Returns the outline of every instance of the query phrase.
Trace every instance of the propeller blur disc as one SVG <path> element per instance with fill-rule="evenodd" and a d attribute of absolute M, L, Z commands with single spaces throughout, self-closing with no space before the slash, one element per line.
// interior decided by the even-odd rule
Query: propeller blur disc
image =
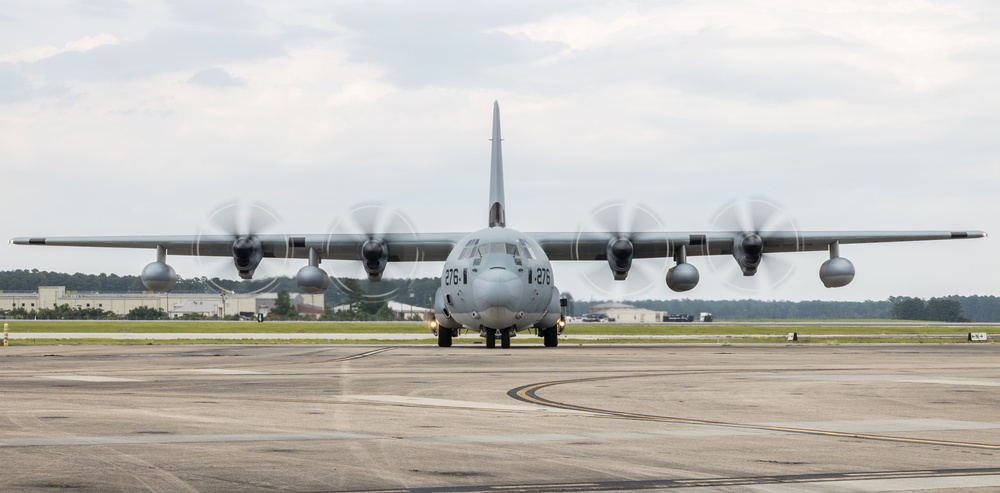
<path fill-rule="evenodd" d="M 633 259 L 627 278 L 616 282 L 607 261 L 588 261 L 580 275 L 589 288 L 606 296 L 610 299 L 624 299 L 633 298 L 647 292 L 663 279 L 669 259 Z M 663 220 L 650 208 L 642 204 L 617 201 L 603 204 L 596 207 L 578 229 L 577 242 L 583 233 L 609 233 L 613 236 L 627 237 L 629 233 L 664 231 Z M 580 250 L 574 245 L 574 251 Z"/>
<path fill-rule="evenodd" d="M 758 234 L 763 231 L 792 231 L 797 239 L 799 230 L 793 217 L 787 213 L 786 209 L 774 201 L 760 196 L 756 196 L 745 199 L 730 201 L 717 211 L 711 221 L 711 228 L 716 230 Z M 777 287 L 789 279 L 794 272 L 795 264 L 779 255 L 769 254 L 765 247 L 757 273 L 753 276 L 744 276 L 736 260 L 730 255 L 714 255 L 708 257 L 708 262 L 714 273 L 730 287 L 740 292 L 752 292 Z"/>
<path fill-rule="evenodd" d="M 382 240 L 386 234 L 415 238 L 417 231 L 412 221 L 402 212 L 378 202 L 356 204 L 344 215 L 332 221 L 328 230 L 328 241 L 333 241 L 337 235 L 362 235 L 371 240 Z M 405 281 L 396 287 L 375 293 L 365 292 L 359 283 L 346 282 L 342 279 L 368 279 L 361 261 L 329 261 L 331 280 L 337 289 L 349 297 L 359 297 L 367 301 L 386 301 L 396 298 L 399 294 L 407 291 L 417 270 L 417 262 L 410 262 L 405 267 L 399 262 L 388 262 L 382 276 Z M 392 246 L 388 245 L 391 256 Z"/>
<path fill-rule="evenodd" d="M 195 256 L 203 272 L 208 272 L 202 279 L 212 290 L 225 293 L 231 291 L 218 283 L 215 279 L 228 279 L 233 277 L 235 270 L 232 255 L 221 256 L 208 254 L 209 246 L 202 246 L 201 238 L 216 235 L 228 236 L 235 240 L 241 237 L 252 237 L 266 232 L 281 222 L 280 216 L 271 208 L 261 203 L 239 200 L 233 200 L 219 205 L 208 213 L 205 223 L 198 231 L 194 247 Z M 279 276 L 284 276 L 289 264 L 289 257 L 275 258 L 264 257 L 254 270 L 254 280 L 264 281 L 245 293 L 252 294 L 273 291 L 280 281 Z"/>

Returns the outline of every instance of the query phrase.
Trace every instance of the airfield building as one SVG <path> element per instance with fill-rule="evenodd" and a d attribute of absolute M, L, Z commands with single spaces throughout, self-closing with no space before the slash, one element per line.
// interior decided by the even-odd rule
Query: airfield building
<path fill-rule="evenodd" d="M 618 322 L 627 323 L 654 323 L 663 322 L 669 313 L 662 311 L 656 311 L 635 307 L 636 306 L 620 303 L 606 303 L 592 306 L 588 314 L 592 317 L 605 318 Z"/>
<path fill-rule="evenodd" d="M 62 286 L 42 286 L 37 292 L 21 293 L 0 292 L 0 308 L 6 309 L 23 308 L 28 311 L 67 305 L 73 308 L 96 308 L 112 312 L 121 316 L 138 307 L 161 308 L 174 319 L 190 312 L 212 317 L 226 317 L 237 315 L 252 317 L 259 313 L 267 314 L 277 299 L 277 293 L 238 294 L 156 293 L 151 292 L 135 293 L 103 293 L 68 291 Z M 324 304 L 323 294 L 290 294 L 292 304 L 298 307 L 300 312 L 309 315 L 323 312 Z"/>

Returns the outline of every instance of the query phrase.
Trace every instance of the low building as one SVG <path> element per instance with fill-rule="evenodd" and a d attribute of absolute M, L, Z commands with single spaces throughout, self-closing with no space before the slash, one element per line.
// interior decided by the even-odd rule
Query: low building
<path fill-rule="evenodd" d="M 389 301 L 388 305 L 393 311 L 398 319 L 403 320 L 411 320 L 416 317 L 423 321 L 429 321 L 434 319 L 434 313 L 432 309 L 423 307 L 416 306 L 394 301 Z"/>
<path fill-rule="evenodd" d="M 123 317 L 135 308 L 144 307 L 163 310 L 175 318 L 188 313 L 199 313 L 209 317 L 228 317 L 236 315 L 252 317 L 259 313 L 267 314 L 277 299 L 277 293 L 235 294 L 185 293 L 102 293 L 69 291 L 63 286 L 43 286 L 33 293 L 16 293 L 0 292 L 0 309 L 7 310 L 22 308 L 29 311 L 66 305 L 72 308 L 98 308 Z M 310 313 L 317 309 L 322 311 L 324 306 L 323 294 L 290 294 L 292 304 Z"/>
<path fill-rule="evenodd" d="M 663 322 L 668 314 L 666 311 L 656 311 L 635 307 L 636 306 L 620 303 L 606 303 L 604 304 L 594 305 L 589 312 L 590 317 L 605 318 L 616 322 L 627 323 L 656 323 Z"/>
<path fill-rule="evenodd" d="M 386 303 L 393 312 L 397 320 L 411 320 L 416 317 L 423 321 L 431 321 L 434 317 L 433 309 L 411 305 L 395 301 L 389 301 Z M 334 313 L 341 311 L 348 311 L 352 309 L 351 304 L 344 304 L 334 307 L 331 311 Z"/>

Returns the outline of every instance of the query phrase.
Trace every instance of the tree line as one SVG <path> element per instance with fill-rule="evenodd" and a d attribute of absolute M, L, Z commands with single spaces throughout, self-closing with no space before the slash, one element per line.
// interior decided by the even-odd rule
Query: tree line
<path fill-rule="evenodd" d="M 1000 322 L 1000 298 L 993 296 L 950 296 L 926 300 L 910 297 L 893 297 L 880 301 L 825 301 L 819 300 L 797 301 L 764 301 L 748 299 L 734 300 L 702 300 L 698 299 L 646 300 L 626 302 L 636 307 L 673 314 L 688 314 L 696 316 L 703 312 L 713 313 L 715 320 L 910 320 L 989 323 Z M 605 300 L 584 301 L 570 300 L 571 313 L 578 316 L 587 314 L 592 306 L 609 302 Z"/>
<path fill-rule="evenodd" d="M 643 300 L 628 302 L 637 307 L 677 314 L 712 313 L 717 320 L 750 320 L 761 319 L 782 320 L 881 319 L 989 322 L 1000 322 L 1000 298 L 993 296 L 950 296 L 926 300 L 901 296 L 877 301 L 821 301 L 700 300 L 696 299 Z M 363 279 L 336 279 L 325 293 L 324 300 L 327 311 L 322 318 L 329 320 L 384 320 L 391 312 L 383 301 L 373 301 L 381 295 L 388 299 L 422 307 L 432 307 L 435 293 L 440 284 L 440 277 L 407 280 L 389 279 L 376 283 Z M 0 271 L 0 291 L 36 292 L 39 286 L 65 286 L 67 290 L 89 292 L 141 292 L 146 290 L 138 276 L 107 274 L 92 275 L 78 273 L 70 274 L 35 270 Z M 273 291 L 297 292 L 298 288 L 293 277 L 281 277 L 274 279 L 232 280 L 214 278 L 179 279 L 173 293 L 216 293 L 218 286 L 235 293 L 251 293 L 274 282 Z M 53 307 L 45 318 L 90 317 L 97 320 L 109 316 L 90 309 L 78 309 L 67 307 Z M 580 301 L 572 299 L 572 294 L 563 293 L 570 300 L 569 315 L 584 316 L 593 305 L 609 302 L 605 300 Z M 5 312 L 0 308 L 0 316 L 12 316 L 11 310 Z M 154 314 L 136 313 L 136 317 Z M 347 306 L 341 310 L 333 310 L 339 306 Z"/>

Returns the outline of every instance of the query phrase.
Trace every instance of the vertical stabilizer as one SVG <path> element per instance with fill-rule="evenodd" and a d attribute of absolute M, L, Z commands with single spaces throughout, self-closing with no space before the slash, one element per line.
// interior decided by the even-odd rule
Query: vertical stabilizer
<path fill-rule="evenodd" d="M 501 136 L 499 106 L 495 100 L 493 112 L 492 149 L 491 156 L 490 190 L 489 207 L 489 227 L 505 227 L 504 187 L 501 145 L 502 141 Z"/>

